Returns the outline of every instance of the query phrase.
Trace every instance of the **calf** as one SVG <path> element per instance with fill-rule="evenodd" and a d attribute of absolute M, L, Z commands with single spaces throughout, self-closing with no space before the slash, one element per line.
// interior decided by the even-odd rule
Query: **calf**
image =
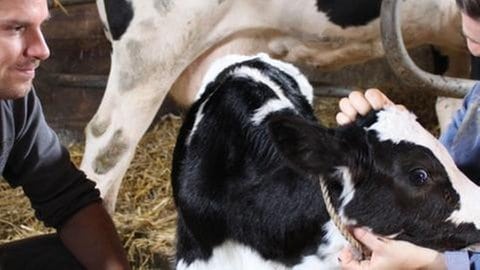
<path fill-rule="evenodd" d="M 480 213 L 477 206 L 480 190 L 457 169 L 447 152 L 435 138 L 420 126 L 410 112 L 393 107 L 374 112 L 352 124 L 336 128 L 327 128 L 318 124 L 312 110 L 312 88 L 302 74 L 291 65 L 271 59 L 264 54 L 252 57 L 230 56 L 216 62 L 206 75 L 199 97 L 188 113 L 180 131 L 173 158 L 172 181 L 174 199 L 178 209 L 177 248 L 177 269 L 330 269 L 338 267 L 337 257 L 339 251 L 346 243 L 327 213 L 319 185 L 319 179 L 325 182 L 335 209 L 344 224 L 351 226 L 365 226 L 377 233 L 439 250 L 461 248 L 480 241 Z"/>
<path fill-rule="evenodd" d="M 113 211 L 121 180 L 134 154 L 136 145 L 148 127 L 170 89 L 180 103 L 190 106 L 208 65 L 219 56 L 232 53 L 243 54 L 267 53 L 273 57 L 326 70 L 331 70 L 383 56 L 379 27 L 380 0 L 300 0 L 296 1 L 274 0 L 203 0 L 199 1 L 153 0 L 97 0 L 100 16 L 112 45 L 112 62 L 107 87 L 99 109 L 86 128 L 86 145 L 81 167 L 92 180 L 96 181 L 109 210 Z M 402 12 L 403 26 L 407 47 L 413 47 L 425 44 L 432 44 L 456 54 L 467 52 L 461 32 L 460 17 L 453 0 L 406 0 Z"/>

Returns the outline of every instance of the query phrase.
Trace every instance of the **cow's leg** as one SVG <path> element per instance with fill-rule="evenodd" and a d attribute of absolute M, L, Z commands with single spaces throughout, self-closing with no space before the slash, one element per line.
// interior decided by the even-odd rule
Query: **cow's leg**
<path fill-rule="evenodd" d="M 113 213 L 121 181 L 133 157 L 136 146 L 152 121 L 157 111 L 175 80 L 187 66 L 211 44 L 215 44 L 222 36 L 218 34 L 208 40 L 206 37 L 221 16 L 210 16 L 212 12 L 220 14 L 225 11 L 224 5 L 213 0 L 203 1 L 201 5 L 196 2 L 179 2 L 167 7 L 155 1 L 131 1 L 135 13 L 125 32 L 112 42 L 112 61 L 106 90 L 98 111 L 87 126 L 85 151 L 81 166 L 89 178 L 95 181 L 103 197 L 108 211 Z"/>
<path fill-rule="evenodd" d="M 89 178 L 95 181 L 104 199 L 106 208 L 110 212 L 114 211 L 117 195 L 120 187 L 121 181 L 134 155 L 136 146 L 140 139 L 151 123 L 167 92 L 168 88 L 157 89 L 153 83 L 147 84 L 135 87 L 127 92 L 122 92 L 118 88 L 108 87 L 101 104 L 96 114 L 86 128 L 86 139 L 85 152 L 81 166 Z"/>
<path fill-rule="evenodd" d="M 174 81 L 185 67 L 185 63 L 191 62 L 193 58 L 192 54 L 201 53 L 191 50 L 191 55 L 184 54 L 179 56 L 183 49 L 173 51 L 165 50 L 161 54 L 157 53 L 158 49 L 156 44 L 163 44 L 165 39 L 159 40 L 161 36 L 151 38 L 150 42 L 142 42 L 137 40 L 138 35 L 131 38 L 127 36 L 112 44 L 112 63 L 106 90 L 98 111 L 87 126 L 85 151 L 81 167 L 88 177 L 97 183 L 107 209 L 110 213 L 114 211 L 117 196 L 122 179 L 134 155 L 136 146 L 150 124 Z M 174 49 L 189 43 L 181 40 L 170 42 L 179 44 Z M 156 59 L 151 56 L 155 55 Z"/>

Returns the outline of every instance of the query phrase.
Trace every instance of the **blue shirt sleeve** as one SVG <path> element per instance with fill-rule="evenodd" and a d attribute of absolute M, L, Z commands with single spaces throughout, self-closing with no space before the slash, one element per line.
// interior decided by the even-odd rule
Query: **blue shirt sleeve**
<path fill-rule="evenodd" d="M 456 113 L 452 121 L 444 134 L 440 137 L 440 141 L 445 145 L 456 164 L 470 179 L 480 185 L 480 166 L 478 162 L 480 159 L 480 83 L 477 83 L 466 96 L 461 107 Z"/>
<path fill-rule="evenodd" d="M 448 251 L 444 253 L 446 265 L 448 270 L 480 270 L 480 253 L 476 252 L 466 251 Z"/>
<path fill-rule="evenodd" d="M 470 262 L 469 255 L 467 251 L 448 251 L 444 253 L 446 265 L 448 270 L 467 270 L 471 268 L 469 268 Z"/>

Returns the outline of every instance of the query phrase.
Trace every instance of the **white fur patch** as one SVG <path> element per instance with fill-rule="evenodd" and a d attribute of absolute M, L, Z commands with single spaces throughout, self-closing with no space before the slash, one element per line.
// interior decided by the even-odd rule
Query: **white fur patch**
<path fill-rule="evenodd" d="M 261 53 L 251 56 L 237 55 L 233 54 L 225 56 L 213 62 L 212 64 L 206 73 L 203 79 L 200 89 L 197 94 L 196 101 L 203 93 L 207 84 L 215 80 L 215 79 L 223 70 L 232 65 L 250 60 L 255 58 L 259 58 L 263 61 L 282 70 L 283 71 L 293 77 L 298 84 L 301 92 L 306 98 L 311 105 L 313 102 L 313 88 L 308 81 L 304 75 L 294 66 L 288 63 L 277 60 L 270 58 L 266 53 Z"/>
<path fill-rule="evenodd" d="M 220 246 L 214 248 L 211 258 L 206 261 L 198 260 L 188 265 L 181 259 L 177 264 L 176 269 L 179 270 L 266 270 L 285 270 L 289 269 L 294 270 L 331 269 L 339 269 L 339 265 L 337 259 L 340 251 L 344 246 L 348 244 L 333 223 L 330 221 L 324 225 L 326 243 L 319 246 L 317 254 L 305 256 L 300 263 L 292 267 L 288 267 L 278 262 L 263 259 L 257 252 L 249 247 L 233 241 L 227 241 Z"/>
<path fill-rule="evenodd" d="M 203 109 L 206 103 L 207 101 L 208 103 L 209 98 L 208 98 L 200 105 L 195 117 L 195 120 L 191 131 L 187 139 L 186 143 L 188 146 L 191 142 L 193 135 L 196 131 L 200 122 L 203 118 L 204 114 L 203 113 Z"/>
<path fill-rule="evenodd" d="M 280 61 L 272 59 L 266 54 L 262 53 L 253 56 L 229 55 L 223 57 L 213 63 L 205 75 L 201 86 L 196 97 L 197 101 L 205 91 L 207 85 L 215 80 L 218 75 L 225 69 L 232 65 L 250 60 L 255 58 L 259 58 L 263 61 L 280 69 L 294 78 L 298 85 L 301 92 L 311 105 L 313 101 L 313 88 L 305 77 L 297 68 L 290 64 Z M 280 99 L 276 100 L 270 100 L 261 107 L 257 109 L 252 117 L 252 122 L 256 125 L 260 124 L 266 116 L 272 112 L 278 111 L 287 108 L 295 109 L 290 100 L 284 95 L 283 91 L 276 83 L 256 69 L 244 66 L 239 67 L 231 72 L 231 76 L 242 76 L 262 83 L 268 86 L 276 95 Z M 187 139 L 187 144 L 191 143 L 191 139 L 203 117 L 203 108 L 210 98 L 206 98 L 204 102 L 199 107 L 192 130 Z"/>
<path fill-rule="evenodd" d="M 236 55 L 232 54 L 233 55 L 228 55 L 220 58 L 212 63 L 203 78 L 202 83 L 198 92 L 197 93 L 195 100 L 198 100 L 205 91 L 206 87 L 209 83 L 213 82 L 220 73 L 227 68 L 232 65 L 250 60 L 256 57 L 252 56 Z"/>
<path fill-rule="evenodd" d="M 294 109 L 293 105 L 289 102 L 287 102 L 284 100 L 275 99 L 269 101 L 263 105 L 263 106 L 256 110 L 251 120 L 254 124 L 254 125 L 258 125 L 264 120 L 266 116 L 273 112 L 288 108 Z"/>
<path fill-rule="evenodd" d="M 198 260 L 188 265 L 182 260 L 178 261 L 176 269 L 179 270 L 248 270 L 287 270 L 287 267 L 279 263 L 263 259 L 256 251 L 242 244 L 232 241 L 227 241 L 220 246 L 214 248 L 211 258 L 207 261 Z"/>
<path fill-rule="evenodd" d="M 478 211 L 478 198 L 480 198 L 480 188 L 468 179 L 456 166 L 453 160 L 444 146 L 431 134 L 426 130 L 415 120 L 415 116 L 406 110 L 399 109 L 395 106 L 391 106 L 378 113 L 378 122 L 371 126 L 368 130 L 376 130 L 381 141 L 390 140 L 395 143 L 402 141 L 410 142 L 430 149 L 435 156 L 443 165 L 449 177 L 453 187 L 460 196 L 460 209 L 454 212 L 447 220 L 452 222 L 458 225 L 462 223 L 473 223 L 480 230 L 480 211 Z"/>
<path fill-rule="evenodd" d="M 347 204 L 353 199 L 355 192 L 354 184 L 352 180 L 352 177 L 350 171 L 347 167 L 337 167 L 337 173 L 341 174 L 341 177 L 343 181 L 343 185 L 342 183 L 343 188 L 341 193 L 339 199 L 342 200 L 341 204 L 339 208 L 338 213 L 345 225 L 356 225 L 358 221 L 351 219 L 347 218 L 345 215 L 344 210 Z"/>
<path fill-rule="evenodd" d="M 317 254 L 304 257 L 301 264 L 293 266 L 291 270 L 301 270 L 324 269 L 339 269 L 338 259 L 339 253 L 348 243 L 343 237 L 331 220 L 329 222 L 324 225 L 323 228 L 326 233 L 324 239 L 326 242 L 318 247 Z"/>
<path fill-rule="evenodd" d="M 286 97 L 282 89 L 274 82 L 267 76 L 266 76 L 256 69 L 248 67 L 241 67 L 232 72 L 233 76 L 245 77 L 264 84 L 273 91 L 278 98 L 271 100 L 266 103 L 261 107 L 256 110 L 252 118 L 252 122 L 256 125 L 260 124 L 267 115 L 272 112 L 280 110 L 285 108 L 289 108 L 294 109 L 294 107 L 290 100 Z"/>

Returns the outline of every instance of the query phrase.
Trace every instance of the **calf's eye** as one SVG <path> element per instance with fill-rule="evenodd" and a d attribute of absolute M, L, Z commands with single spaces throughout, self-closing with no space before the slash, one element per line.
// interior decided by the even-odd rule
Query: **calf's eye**
<path fill-rule="evenodd" d="M 429 177 L 428 172 L 424 169 L 418 168 L 410 171 L 409 178 L 409 179 L 413 185 L 418 186 L 422 186 L 427 183 Z"/>

